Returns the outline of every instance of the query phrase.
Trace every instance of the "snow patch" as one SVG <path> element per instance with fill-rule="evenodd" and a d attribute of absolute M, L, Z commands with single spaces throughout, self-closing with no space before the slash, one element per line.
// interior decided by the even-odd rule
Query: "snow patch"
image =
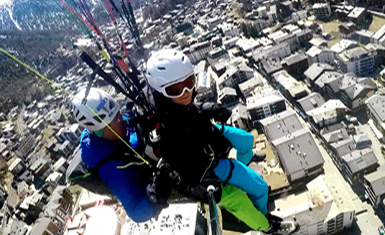
<path fill-rule="evenodd" d="M 8 7 L 6 7 L 6 11 L 7 10 L 10 17 L 12 21 L 15 25 L 17 29 L 21 30 L 22 29 L 19 24 L 15 21 L 13 17 L 13 13 L 11 9 Z"/>
<path fill-rule="evenodd" d="M 8 6 L 12 4 L 14 0 L 0 0 L 0 7 L 3 6 Z"/>

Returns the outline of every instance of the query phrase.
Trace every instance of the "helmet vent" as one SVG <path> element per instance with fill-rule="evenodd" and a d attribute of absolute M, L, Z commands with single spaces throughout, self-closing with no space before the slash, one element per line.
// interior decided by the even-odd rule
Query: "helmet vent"
<path fill-rule="evenodd" d="M 87 126 L 94 126 L 94 123 L 90 122 L 88 122 L 83 125 Z"/>
<path fill-rule="evenodd" d="M 80 119 L 79 117 L 79 122 L 80 122 L 86 119 L 85 115 L 84 117 L 83 115 Z"/>
<path fill-rule="evenodd" d="M 78 117 L 80 111 L 78 110 L 77 109 L 75 116 Z"/>
<path fill-rule="evenodd" d="M 164 67 L 158 67 L 158 70 L 166 70 L 166 68 Z"/>
<path fill-rule="evenodd" d="M 182 62 L 184 62 L 185 58 L 186 57 L 182 56 Z"/>
<path fill-rule="evenodd" d="M 115 104 L 110 100 L 109 105 L 111 110 L 112 109 L 115 107 Z"/>
<path fill-rule="evenodd" d="M 177 54 L 177 52 L 174 52 L 174 56 L 178 55 Z"/>
<path fill-rule="evenodd" d="M 101 114 L 101 115 L 98 116 L 100 117 L 95 116 L 93 117 L 94 119 L 95 120 L 100 123 L 103 122 L 99 119 L 105 120 L 103 119 L 107 116 L 105 114 Z"/>

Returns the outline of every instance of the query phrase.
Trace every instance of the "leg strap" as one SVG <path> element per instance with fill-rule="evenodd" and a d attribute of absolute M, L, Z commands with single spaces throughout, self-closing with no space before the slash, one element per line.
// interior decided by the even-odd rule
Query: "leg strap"
<path fill-rule="evenodd" d="M 232 176 L 232 175 L 234 168 L 234 163 L 230 160 L 229 159 L 230 163 L 230 171 L 227 178 L 226 179 L 223 183 L 223 186 L 226 186 L 228 182 Z"/>

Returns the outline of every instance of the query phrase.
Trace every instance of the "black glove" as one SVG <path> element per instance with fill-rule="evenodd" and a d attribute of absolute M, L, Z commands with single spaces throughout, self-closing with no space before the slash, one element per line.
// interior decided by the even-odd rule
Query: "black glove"
<path fill-rule="evenodd" d="M 154 174 L 152 183 L 150 183 L 147 187 L 147 193 L 149 201 L 154 204 L 167 204 L 167 199 L 171 194 L 173 190 L 180 181 L 179 175 L 173 170 L 172 170 L 170 165 L 166 163 L 162 163 L 159 168 L 157 172 Z"/>
<path fill-rule="evenodd" d="M 207 187 L 201 186 L 203 185 L 197 185 L 199 186 L 192 187 L 188 187 L 187 191 L 186 192 L 187 194 L 197 200 L 207 204 L 209 195 L 207 191 Z M 217 204 L 221 199 L 222 195 L 222 189 L 219 185 L 219 187 L 216 187 L 214 193 L 214 198 Z"/>
<path fill-rule="evenodd" d="M 207 102 L 202 104 L 201 105 L 201 112 L 205 115 L 210 119 L 213 119 L 218 122 L 222 123 L 226 123 L 227 120 L 231 117 L 232 111 L 228 109 L 222 105 L 217 103 Z"/>

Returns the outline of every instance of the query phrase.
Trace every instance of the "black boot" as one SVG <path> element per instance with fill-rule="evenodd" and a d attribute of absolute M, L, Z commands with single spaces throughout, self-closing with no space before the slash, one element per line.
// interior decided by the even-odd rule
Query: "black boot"
<path fill-rule="evenodd" d="M 247 165 L 249 165 L 253 162 L 257 162 L 255 163 L 259 162 L 264 161 L 266 157 L 266 154 L 264 153 L 254 153 L 250 161 Z"/>
<path fill-rule="evenodd" d="M 298 231 L 300 227 L 298 223 L 293 221 L 285 221 L 281 218 L 268 213 L 267 215 L 266 213 L 266 218 L 268 219 L 270 226 L 267 230 L 261 232 L 265 233 L 263 234 L 280 235 L 290 235 L 295 233 L 298 232 Z"/>

